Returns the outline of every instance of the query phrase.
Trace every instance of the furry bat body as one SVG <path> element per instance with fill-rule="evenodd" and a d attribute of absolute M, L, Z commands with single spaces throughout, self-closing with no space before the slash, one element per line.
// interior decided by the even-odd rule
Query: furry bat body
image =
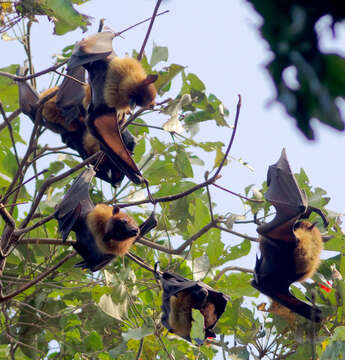
<path fill-rule="evenodd" d="M 91 101 L 91 89 L 89 85 L 83 85 L 67 77 L 66 76 L 60 86 L 51 88 L 39 94 L 26 82 L 18 82 L 20 105 L 24 114 L 28 115 L 33 122 L 35 119 L 37 108 L 37 101 L 57 90 L 56 95 L 46 101 L 42 109 L 43 125 L 54 132 L 60 134 L 62 142 L 79 153 L 83 160 L 92 155 L 100 150 L 100 143 L 90 132 L 86 125 L 85 119 L 88 107 Z M 122 181 L 125 175 L 106 155 L 99 164 L 97 170 L 96 176 L 101 179 L 115 186 L 119 185 Z M 122 134 L 124 146 L 131 155 L 136 145 L 135 138 L 126 128 Z M 68 75 L 82 82 L 85 82 L 85 70 L 81 65 L 69 70 Z M 19 68 L 19 74 L 24 76 L 24 68 Z"/>
<path fill-rule="evenodd" d="M 130 153 L 124 144 L 121 134 L 118 120 L 122 121 L 132 105 L 148 106 L 154 103 L 156 92 L 153 82 L 157 79 L 156 75 L 147 75 L 137 60 L 129 58 L 119 59 L 115 54 L 112 47 L 112 40 L 115 35 L 111 32 L 101 32 L 86 38 L 77 43 L 67 67 L 71 70 L 77 66 L 83 66 L 88 72 L 92 95 L 91 105 L 89 108 L 88 125 L 92 134 L 99 140 L 102 149 L 130 180 L 137 184 L 145 182 Z"/>
<path fill-rule="evenodd" d="M 210 337 L 216 337 L 213 329 L 216 323 L 223 313 L 225 309 L 227 301 L 229 300 L 228 296 L 213 289 L 207 285 L 201 282 L 188 280 L 175 274 L 167 272 L 160 274 L 156 272 L 156 277 L 161 282 L 163 289 L 163 300 L 162 309 L 163 313 L 162 320 L 163 325 L 171 332 L 190 341 L 190 333 L 192 325 L 192 309 L 198 309 L 204 317 L 205 338 Z"/>
<path fill-rule="evenodd" d="M 290 285 L 296 281 L 302 281 L 312 276 L 317 269 L 320 261 L 320 254 L 323 248 L 323 241 L 320 232 L 315 225 L 306 220 L 300 220 L 308 217 L 314 211 L 321 215 L 326 227 L 328 222 L 320 210 L 308 206 L 308 201 L 306 195 L 299 187 L 292 173 L 286 155 L 284 148 L 277 163 L 269 167 L 267 178 L 268 190 L 265 194 L 265 198 L 273 204 L 277 212 L 275 218 L 269 223 L 260 226 L 256 229 L 260 235 L 260 245 L 261 257 L 256 260 L 254 279 L 251 284 L 261 292 L 267 295 L 276 301 L 310 320 L 318 322 L 322 319 L 320 309 L 303 302 L 292 295 L 289 290 Z"/>
<path fill-rule="evenodd" d="M 88 168 L 75 180 L 56 210 L 55 217 L 58 221 L 59 227 L 63 239 L 65 242 L 71 230 L 75 232 L 77 241 L 73 246 L 78 253 L 82 256 L 84 260 L 75 266 L 84 268 L 88 268 L 92 271 L 100 270 L 116 256 L 120 256 L 125 255 L 138 236 L 142 236 L 156 226 L 156 219 L 152 216 L 148 219 L 139 227 L 131 217 L 122 211 L 116 206 L 112 207 L 104 204 L 100 204 L 94 205 L 89 196 L 89 186 L 95 174 L 93 168 Z"/>

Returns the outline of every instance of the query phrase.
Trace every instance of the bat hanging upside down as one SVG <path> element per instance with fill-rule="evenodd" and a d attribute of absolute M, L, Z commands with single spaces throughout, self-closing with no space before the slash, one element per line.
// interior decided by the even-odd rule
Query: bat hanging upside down
<path fill-rule="evenodd" d="M 229 298 L 224 294 L 213 289 L 207 285 L 199 281 L 194 281 L 186 279 L 178 275 L 172 273 L 166 272 L 162 274 L 156 271 L 155 276 L 161 283 L 163 288 L 162 321 L 163 325 L 170 331 L 187 340 L 191 341 L 190 334 L 192 326 L 192 309 L 198 309 L 204 317 L 205 338 L 212 337 L 216 337 L 213 329 L 216 323 L 223 313 Z M 201 343 L 205 339 L 200 339 Z"/>
<path fill-rule="evenodd" d="M 276 209 L 276 216 L 272 221 L 258 227 L 261 257 L 256 260 L 254 279 L 251 284 L 261 292 L 300 315 L 315 322 L 320 322 L 322 318 L 320 309 L 310 305 L 296 298 L 290 293 L 289 288 L 292 283 L 310 278 L 316 271 L 320 262 L 320 254 L 323 248 L 323 240 L 320 232 L 315 224 L 307 220 L 312 212 L 318 213 L 324 222 L 324 226 L 328 227 L 328 222 L 321 210 L 308 206 L 308 200 L 305 193 L 299 187 L 291 170 L 286 155 L 284 148 L 277 163 L 269 167 L 267 178 L 268 190 L 265 194 L 266 200 L 272 203 Z"/>
<path fill-rule="evenodd" d="M 149 218 L 142 224 L 138 226 L 134 219 L 121 210 L 116 206 L 109 206 L 105 204 L 97 204 L 95 207 L 89 195 L 89 187 L 95 173 L 91 166 L 87 169 L 75 180 L 63 199 L 56 209 L 55 217 L 58 221 L 59 230 L 62 236 L 64 242 L 72 230 L 76 233 L 76 243 L 72 245 L 78 253 L 82 256 L 84 260 L 76 265 L 77 267 L 88 268 L 92 271 L 99 270 L 109 263 L 116 256 L 121 256 L 126 254 L 138 237 L 144 235 L 156 226 L 157 223 L 153 212 Z"/>
<path fill-rule="evenodd" d="M 76 44 L 68 65 L 68 69 L 73 69 L 78 66 L 83 66 L 88 72 L 91 89 L 91 104 L 88 110 L 88 119 L 87 123 L 92 135 L 96 137 L 100 143 L 102 149 L 107 155 L 125 174 L 128 178 L 136 184 L 147 183 L 131 156 L 122 139 L 119 122 L 123 120 L 125 115 L 134 105 L 147 106 L 153 105 L 157 91 L 152 83 L 157 80 L 157 75 L 147 75 L 139 61 L 132 58 L 120 58 L 115 55 L 111 44 L 115 34 L 107 30 L 84 38 Z"/>
<path fill-rule="evenodd" d="M 61 140 L 69 147 L 77 151 L 84 160 L 100 150 L 100 143 L 90 132 L 86 125 L 86 118 L 87 110 L 91 102 L 91 89 L 89 84 L 83 85 L 85 81 L 85 70 L 81 65 L 68 70 L 67 75 L 71 77 L 64 77 L 61 85 L 46 90 L 39 94 L 26 82 L 18 82 L 19 94 L 19 101 L 22 110 L 34 123 L 37 111 L 37 101 L 57 90 L 57 94 L 44 103 L 42 111 L 42 124 L 47 128 L 61 136 Z M 99 178 L 115 186 L 119 185 L 123 179 L 125 175 L 106 155 L 98 165 L 96 175 Z M 121 146 L 123 145 L 131 155 L 134 150 L 136 144 L 135 139 L 128 129 L 122 131 L 122 139 Z M 23 76 L 25 73 L 25 68 L 21 66 L 18 70 L 18 74 Z"/>

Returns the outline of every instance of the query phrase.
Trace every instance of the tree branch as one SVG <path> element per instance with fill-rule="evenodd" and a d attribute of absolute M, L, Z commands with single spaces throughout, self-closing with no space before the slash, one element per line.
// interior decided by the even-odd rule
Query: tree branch
<path fill-rule="evenodd" d="M 248 273 L 254 273 L 254 271 L 250 269 L 245 268 L 237 266 L 228 266 L 223 269 L 214 277 L 214 281 L 216 282 L 228 271 L 238 271 Z"/>
<path fill-rule="evenodd" d="M 68 260 L 76 255 L 77 253 L 78 252 L 74 251 L 68 255 L 61 260 L 55 265 L 31 281 L 20 288 L 3 297 L 0 297 L 0 303 L 3 303 L 11 299 L 29 288 L 33 286 L 43 279 L 45 278 L 57 269 Z"/>
<path fill-rule="evenodd" d="M 145 37 L 141 48 L 139 53 L 137 57 L 138 60 L 141 61 L 149 36 L 152 29 L 153 24 L 158 12 L 159 7 L 162 0 L 158 0 L 155 7 L 150 23 Z"/>

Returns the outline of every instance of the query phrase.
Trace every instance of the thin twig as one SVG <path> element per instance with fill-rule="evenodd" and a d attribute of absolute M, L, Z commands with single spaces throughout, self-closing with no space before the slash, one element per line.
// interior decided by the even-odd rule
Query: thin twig
<path fill-rule="evenodd" d="M 14 291 L 7 295 L 0 298 L 0 303 L 6 302 L 7 301 L 33 286 L 43 279 L 49 275 L 57 269 L 68 260 L 76 255 L 77 253 L 78 252 L 74 251 L 68 255 L 61 260 L 55 265 L 31 281 L 20 288 Z"/>
<path fill-rule="evenodd" d="M 68 246 L 72 245 L 76 243 L 76 241 L 71 240 L 73 241 L 68 240 L 64 241 L 62 239 L 48 238 L 27 238 L 23 239 L 20 239 L 18 242 L 19 244 L 24 245 L 34 244 L 35 245 L 49 245 L 64 246 Z"/>
<path fill-rule="evenodd" d="M 223 227 L 218 225 L 215 227 L 221 230 L 232 234 L 239 237 L 250 240 L 250 241 L 257 242 L 259 241 L 258 238 L 253 237 L 243 234 L 237 232 Z"/>
<path fill-rule="evenodd" d="M 239 99 L 237 104 L 237 108 L 234 125 L 233 130 L 229 144 L 221 163 L 216 172 L 214 175 L 215 178 L 220 172 L 230 152 L 234 139 L 236 134 L 239 117 L 240 113 L 241 105 L 241 95 L 238 95 Z"/>
<path fill-rule="evenodd" d="M 19 108 L 14 111 L 13 111 L 9 117 L 7 117 L 8 122 L 14 121 L 13 120 L 20 115 L 21 111 L 21 109 Z M 6 121 L 0 124 L 0 131 L 1 131 L 5 128 L 7 127 L 7 123 Z"/>
<path fill-rule="evenodd" d="M 26 233 L 31 231 L 40 226 L 53 219 L 54 218 L 54 214 L 52 214 L 42 219 L 30 227 L 25 228 L 23 229 L 15 230 L 14 233 L 15 236 L 18 237 Z"/>
<path fill-rule="evenodd" d="M 254 273 L 254 271 L 250 269 L 245 268 L 237 266 L 228 266 L 223 269 L 214 277 L 214 281 L 216 282 L 228 271 L 238 271 L 248 273 Z"/>
<path fill-rule="evenodd" d="M 43 196 L 47 188 L 53 184 L 54 183 L 63 179 L 72 174 L 86 165 L 87 165 L 94 161 L 100 155 L 100 151 L 99 151 L 88 158 L 74 167 L 58 176 L 47 179 L 42 185 L 36 197 L 26 218 L 24 219 L 19 228 L 21 229 L 25 228 L 31 219 Z"/>
<path fill-rule="evenodd" d="M 247 197 L 234 192 L 223 187 L 217 184 L 213 183 L 212 185 L 213 185 L 218 188 L 231 194 L 241 198 L 248 201 L 256 203 L 264 203 L 264 200 L 259 200 L 251 199 Z"/>
<path fill-rule="evenodd" d="M 1 100 L 0 102 L 0 111 L 7 125 L 10 137 L 14 151 L 18 167 L 19 165 L 19 159 L 16 146 L 16 143 L 14 139 L 13 131 L 12 126 L 10 122 L 7 117 L 5 112 Z"/>
<path fill-rule="evenodd" d="M 44 169 L 24 182 L 19 185 L 15 188 L 9 193 L 0 200 L 3 202 L 5 202 L 11 194 L 29 182 L 34 179 L 46 172 L 48 171 L 48 169 Z"/>
<path fill-rule="evenodd" d="M 16 75 L 9 73 L 0 71 L 0 76 L 3 76 L 11 79 L 15 81 L 24 81 L 41 76 L 52 71 L 54 71 L 64 65 L 70 60 L 68 59 L 66 59 L 66 60 L 58 64 L 52 66 L 46 69 L 31 75 L 23 76 Z"/>
<path fill-rule="evenodd" d="M 158 11 L 160 5 L 162 0 L 158 0 L 154 9 L 154 10 L 149 26 L 145 37 L 141 48 L 139 53 L 137 57 L 138 61 L 141 61 L 150 33 L 155 19 L 157 15 Z"/>
<path fill-rule="evenodd" d="M 136 255 L 130 252 L 125 255 L 140 266 L 153 273 L 155 272 L 155 270 L 147 264 L 140 258 Z"/>
<path fill-rule="evenodd" d="M 115 33 L 115 36 L 119 36 L 123 33 L 131 29 L 148 21 L 152 19 L 154 17 L 150 17 L 146 19 L 127 28 L 119 32 Z M 157 17 L 164 14 L 169 12 L 169 10 L 167 10 L 165 11 L 160 13 L 155 16 Z"/>
<path fill-rule="evenodd" d="M 206 187 L 208 199 L 210 215 L 211 217 L 211 221 L 214 221 L 214 217 L 213 212 L 212 204 L 210 192 L 208 184 L 207 183 Z M 207 170 L 204 175 L 205 181 L 209 180 L 208 179 L 209 172 Z"/>
<path fill-rule="evenodd" d="M 81 85 L 85 86 L 89 84 L 88 83 L 81 81 L 70 75 L 66 74 L 63 73 L 56 70 L 54 70 L 55 74 L 56 72 L 57 74 L 72 80 L 76 82 Z"/>

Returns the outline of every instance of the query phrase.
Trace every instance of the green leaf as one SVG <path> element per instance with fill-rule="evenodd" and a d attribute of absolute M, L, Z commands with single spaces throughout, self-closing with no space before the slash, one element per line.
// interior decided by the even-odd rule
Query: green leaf
<path fill-rule="evenodd" d="M 324 352 L 321 357 L 321 360 L 337 360 L 337 359 L 341 360 L 344 358 L 345 348 L 345 341 L 332 341 L 326 348 Z"/>
<path fill-rule="evenodd" d="M 95 351 L 102 350 L 103 348 L 103 341 L 101 336 L 95 331 L 93 331 L 85 338 L 84 343 L 86 347 L 87 351 Z"/>
<path fill-rule="evenodd" d="M 193 339 L 203 340 L 205 338 L 204 325 L 204 317 L 199 310 L 195 309 L 192 309 L 192 318 L 193 316 L 192 326 L 190 334 L 190 337 Z"/>
<path fill-rule="evenodd" d="M 179 145 L 176 154 L 175 163 L 174 161 L 175 168 L 182 178 L 192 178 L 193 176 L 193 172 L 192 167 L 187 154 L 183 147 Z"/>
<path fill-rule="evenodd" d="M 154 333 L 154 328 L 143 325 L 142 327 L 134 329 L 130 329 L 130 330 L 122 334 L 123 339 L 127 342 L 128 341 L 131 339 L 139 340 L 145 337 Z"/>
<path fill-rule="evenodd" d="M 209 235 L 210 240 L 208 243 L 207 250 L 207 254 L 210 261 L 210 264 L 213 265 L 217 264 L 217 263 L 223 252 L 224 248 L 224 244 L 221 240 L 221 234 L 219 229 L 212 229 L 209 231 L 210 235 L 210 237 Z"/>
<path fill-rule="evenodd" d="M 6 112 L 13 111 L 17 109 L 19 105 L 18 100 L 18 88 L 16 83 L 12 80 L 4 76 L 0 76 L 0 98 L 5 111 Z M 18 64 L 14 64 L 4 68 L 0 68 L 0 71 L 5 72 L 12 74 L 15 74 L 17 69 L 19 65 Z"/>
<path fill-rule="evenodd" d="M 42 0 L 40 4 L 45 11 L 47 15 L 54 18 L 55 26 L 54 33 L 58 35 L 62 35 L 69 31 L 76 29 L 78 27 L 82 28 L 85 32 L 87 24 L 89 26 L 89 17 L 80 13 L 74 9 L 70 1 L 66 0 Z"/>
<path fill-rule="evenodd" d="M 162 61 L 166 62 L 168 59 L 168 49 L 169 48 L 165 47 L 158 46 L 154 44 L 151 57 L 150 64 L 152 68 L 157 64 Z"/>
<path fill-rule="evenodd" d="M 103 294 L 100 299 L 99 303 L 98 304 L 102 311 L 106 313 L 108 315 L 118 320 L 122 320 L 122 316 L 126 316 L 127 310 L 126 304 L 115 304 L 112 299 L 110 295 L 107 294 Z"/>
<path fill-rule="evenodd" d="M 172 64 L 163 71 L 161 71 L 160 70 L 158 79 L 155 82 L 155 86 L 157 90 L 159 95 L 162 96 L 164 93 L 163 88 L 168 85 L 170 81 L 180 73 L 184 68 L 183 66 L 175 64 Z"/>

